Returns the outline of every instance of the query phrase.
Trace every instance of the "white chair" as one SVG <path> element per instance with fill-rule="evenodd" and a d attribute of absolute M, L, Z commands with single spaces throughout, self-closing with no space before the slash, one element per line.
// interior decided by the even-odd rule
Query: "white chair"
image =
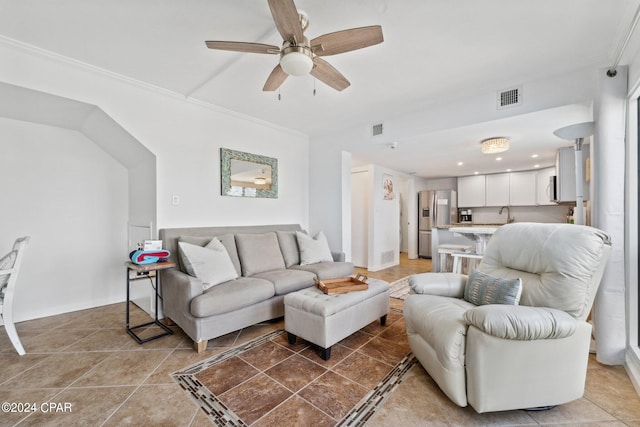
<path fill-rule="evenodd" d="M 456 244 L 443 244 L 438 246 L 439 264 L 439 272 L 445 272 L 452 271 L 449 266 L 453 263 L 449 262 L 453 253 L 462 252 L 468 252 L 471 250 L 471 246 Z"/>
<path fill-rule="evenodd" d="M 13 320 L 13 300 L 16 283 L 25 248 L 29 241 L 29 236 L 18 238 L 13 245 L 13 250 L 0 259 L 0 313 L 8 336 L 19 355 L 24 355 L 25 351 L 18 336 Z"/>

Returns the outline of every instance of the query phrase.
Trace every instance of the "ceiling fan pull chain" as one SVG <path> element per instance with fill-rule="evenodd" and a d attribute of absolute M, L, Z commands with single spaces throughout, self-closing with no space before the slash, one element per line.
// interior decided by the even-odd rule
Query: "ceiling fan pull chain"
<path fill-rule="evenodd" d="M 279 88 L 278 91 L 278 101 L 281 101 L 281 92 Z"/>
<path fill-rule="evenodd" d="M 314 78 L 313 81 L 313 96 L 317 95 L 316 94 L 316 78 Z"/>

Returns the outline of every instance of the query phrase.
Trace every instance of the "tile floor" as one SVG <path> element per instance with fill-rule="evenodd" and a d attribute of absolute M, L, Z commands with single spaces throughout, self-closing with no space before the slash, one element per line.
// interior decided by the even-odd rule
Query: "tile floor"
<path fill-rule="evenodd" d="M 209 421 L 173 380 L 170 374 L 251 339 L 282 327 L 280 320 L 257 325 L 210 341 L 207 351 L 199 356 L 193 349 L 190 341 L 177 327 L 175 334 L 139 346 L 124 330 L 125 307 L 123 303 L 18 323 L 18 330 L 27 351 L 26 356 L 18 356 L 0 326 L 0 402 L 35 405 L 35 413 L 0 412 L 0 426 L 31 425 L 56 426 L 114 426 L 127 425 L 200 426 L 211 425 Z M 434 426 L 541 425 L 640 426 L 640 398 L 633 388 L 623 367 L 599 365 L 593 358 L 589 366 L 585 395 L 582 399 L 544 412 L 513 411 L 478 415 L 470 408 L 459 408 L 448 400 L 419 365 L 414 367 L 405 380 L 367 425 L 372 426 Z M 412 273 L 431 270 L 429 261 L 403 259 L 401 266 L 367 275 L 392 281 Z M 136 311 L 131 319 L 133 324 L 144 323 L 146 314 Z M 286 419 L 279 423 L 286 427 Z"/>

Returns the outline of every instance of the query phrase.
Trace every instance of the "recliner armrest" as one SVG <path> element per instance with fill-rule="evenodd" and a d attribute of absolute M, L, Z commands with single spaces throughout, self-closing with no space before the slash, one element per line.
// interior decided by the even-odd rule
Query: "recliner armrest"
<path fill-rule="evenodd" d="M 463 316 L 464 320 L 487 334 L 498 338 L 516 340 L 556 339 L 571 336 L 576 331 L 577 320 L 567 313 L 563 311 L 551 308 L 495 304 L 479 306 L 466 311 Z"/>
<path fill-rule="evenodd" d="M 417 294 L 427 294 L 447 297 L 462 298 L 464 294 L 464 291 L 468 276 L 466 275 L 454 273 L 422 273 L 409 276 L 409 283 L 413 292 Z"/>

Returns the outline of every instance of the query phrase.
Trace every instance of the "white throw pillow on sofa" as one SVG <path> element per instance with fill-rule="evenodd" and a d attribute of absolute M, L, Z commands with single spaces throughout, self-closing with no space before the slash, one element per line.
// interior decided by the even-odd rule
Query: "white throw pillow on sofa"
<path fill-rule="evenodd" d="M 231 259 L 226 249 L 217 238 L 214 238 L 204 247 L 184 242 L 179 242 L 179 251 L 183 265 L 187 273 L 202 280 L 204 290 L 221 283 L 236 279 L 238 275 Z"/>
<path fill-rule="evenodd" d="M 300 252 L 300 265 L 305 265 L 323 262 L 333 262 L 333 258 L 326 238 L 322 231 L 317 234 L 313 238 L 301 232 L 296 231 L 296 236 Z"/>

